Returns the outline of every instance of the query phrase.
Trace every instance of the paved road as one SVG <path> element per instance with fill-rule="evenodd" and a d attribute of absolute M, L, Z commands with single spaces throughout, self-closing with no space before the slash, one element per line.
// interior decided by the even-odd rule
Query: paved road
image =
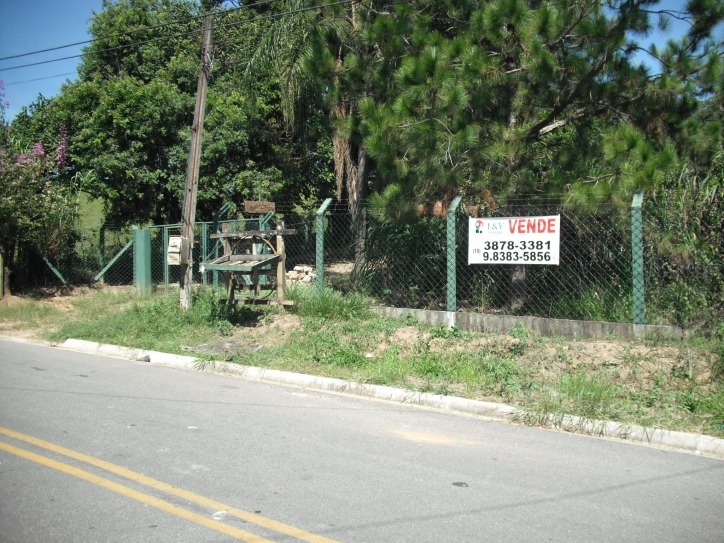
<path fill-rule="evenodd" d="M 187 371 L 0 340 L 0 542 L 134 542 L 307 541 L 311 542 L 650 541 L 721 541 L 724 530 L 724 461 L 639 446 L 499 423 L 397 405 L 247 382 L 232 377 Z"/>

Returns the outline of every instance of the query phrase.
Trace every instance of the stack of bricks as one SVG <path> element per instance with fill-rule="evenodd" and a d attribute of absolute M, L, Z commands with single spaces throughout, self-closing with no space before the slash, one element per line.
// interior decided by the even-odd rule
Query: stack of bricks
<path fill-rule="evenodd" d="M 288 283 L 311 283 L 315 281 L 316 275 L 314 268 L 312 266 L 302 265 L 296 265 L 293 270 L 288 271 L 286 275 L 286 279 Z"/>

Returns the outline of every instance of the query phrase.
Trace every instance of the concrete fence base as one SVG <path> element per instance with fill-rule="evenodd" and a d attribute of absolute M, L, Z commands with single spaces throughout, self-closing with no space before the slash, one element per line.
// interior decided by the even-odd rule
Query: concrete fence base
<path fill-rule="evenodd" d="M 386 316 L 398 318 L 409 315 L 422 322 L 436 326 L 454 327 L 466 332 L 499 333 L 507 333 L 518 324 L 542 336 L 560 336 L 572 339 L 603 339 L 613 337 L 628 340 L 637 340 L 647 338 L 655 338 L 681 340 L 684 336 L 682 328 L 671 326 L 647 325 L 636 325 L 628 323 L 617 323 L 593 321 L 583 321 L 534 317 L 426 310 L 385 307 L 377 308 L 378 313 Z"/>

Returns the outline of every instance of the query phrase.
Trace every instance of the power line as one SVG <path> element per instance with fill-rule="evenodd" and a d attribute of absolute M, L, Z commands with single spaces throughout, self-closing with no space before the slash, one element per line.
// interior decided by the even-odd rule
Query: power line
<path fill-rule="evenodd" d="M 245 24 L 253 23 L 259 21 L 280 18 L 286 16 L 322 8 L 353 3 L 360 0 L 339 0 L 339 1 L 327 4 L 304 7 L 275 14 L 263 16 L 259 16 L 253 19 L 225 25 L 220 25 L 216 28 L 228 28 Z M 97 53 L 103 53 L 135 47 L 151 43 L 202 33 L 201 29 L 192 31 L 184 32 L 118 46 L 102 49 Z M 81 54 L 3 68 L 0 68 L 0 72 L 4 72 L 9 71 L 77 58 L 81 58 L 87 54 L 82 52 Z M 231 12 L 267 4 L 274 0 L 263 0 L 253 4 L 246 4 L 242 6 L 216 13 L 223 15 Z M 154 27 L 147 27 L 123 34 L 117 36 L 122 36 L 154 28 L 167 27 L 176 24 L 181 24 L 177 21 L 161 25 Z M 89 40 L 89 42 L 102 41 L 108 37 Z M 202 16 L 181 20 L 184 22 L 202 17 Z M 56 49 L 64 48 L 66 46 L 60 46 Z"/>
<path fill-rule="evenodd" d="M 183 24 L 206 17 L 206 14 L 204 14 L 157 25 L 148 26 L 122 33 L 110 34 L 95 38 L 78 42 L 51 47 L 45 49 L 15 54 L 10 56 L 0 57 L 0 62 L 2 61 L 25 57 L 64 49 L 81 45 L 85 45 L 107 40 L 111 38 L 118 38 L 169 26 Z M 246 9 L 261 6 L 270 3 L 275 0 L 260 0 L 259 2 L 248 4 L 238 7 L 210 13 L 214 15 L 222 15 L 242 9 Z M 59 60 L 63 60 L 76 57 L 67 57 Z"/>
<path fill-rule="evenodd" d="M 37 51 L 0 58 L 0 61 L 9 59 L 22 57 L 84 44 L 99 42 L 113 38 L 126 36 L 141 32 L 185 23 L 205 17 L 201 15 L 179 20 L 159 25 L 138 29 L 124 33 L 106 36 L 94 39 Z M 257 17 L 248 21 L 220 25 L 216 28 L 227 28 L 269 19 L 273 19 L 322 8 L 353 3 L 360 0 L 340 0 L 340 1 L 327 4 L 310 6 L 275 14 Z M 110 52 L 170 39 L 200 34 L 202 30 L 193 30 L 142 41 L 101 49 L 98 53 Z M 0 68 L 0 72 L 9 71 L 83 57 L 87 53 L 80 54 L 19 65 L 4 68 Z M 259 6 L 271 3 L 274 0 L 262 0 L 258 2 L 244 5 L 214 13 L 222 16 L 232 12 Z"/>
<path fill-rule="evenodd" d="M 77 42 L 73 43 L 49 48 L 30 52 L 22 53 L 17 54 L 4 57 L 0 57 L 0 61 L 2 61 L 24 57 L 43 53 L 50 52 L 91 43 L 95 40 L 87 40 L 85 41 Z"/>
<path fill-rule="evenodd" d="M 75 71 L 66 73 L 48 76 L 32 79 L 21 81 L 12 82 L 8 83 L 9 82 L 4 82 L 5 87 L 10 86 L 17 85 L 44 80 L 53 79 L 66 76 L 75 75 Z"/>

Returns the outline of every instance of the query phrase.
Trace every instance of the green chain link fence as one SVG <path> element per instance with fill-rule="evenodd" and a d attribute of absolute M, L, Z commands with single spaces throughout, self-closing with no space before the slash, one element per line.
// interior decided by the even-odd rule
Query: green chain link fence
<path fill-rule="evenodd" d="M 671 324 L 689 327 L 719 327 L 724 313 L 724 270 L 721 249 L 716 240 L 705 243 L 679 226 L 679 213 L 662 207 L 639 194 L 628 206 L 600 205 L 593 207 L 573 206 L 557 201 L 531 203 L 522 201 L 499 206 L 470 206 L 460 199 L 393 217 L 384 217 L 371 206 L 364 207 L 358 221 L 353 221 L 346 201 L 328 200 L 315 203 L 277 203 L 273 214 L 196 223 L 194 250 L 194 283 L 225 288 L 218 272 L 201 272 L 199 263 L 221 255 L 221 246 L 209 236 L 226 222 L 231 230 L 270 229 L 280 221 L 297 234 L 285 237 L 288 286 L 305 283 L 369 296 L 377 304 L 391 307 L 643 324 Z M 560 265 L 468 264 L 468 218 L 522 217 L 560 215 Z M 134 285 L 134 229 L 106 227 L 79 235 L 72 265 L 56 266 L 58 275 L 77 283 L 100 281 L 109 285 Z M 151 281 L 157 290 L 177 288 L 180 267 L 167 265 L 166 255 L 170 236 L 180 235 L 180 225 L 150 226 Z"/>
<path fill-rule="evenodd" d="M 326 269 L 347 271 L 345 275 L 336 274 L 324 283 L 338 289 L 363 292 L 380 305 L 404 308 L 459 311 L 565 319 L 717 328 L 724 314 L 721 249 L 710 245 L 682 256 L 681 242 L 672 238 L 671 231 L 680 231 L 675 215 L 663 219 L 641 203 L 646 200 L 639 193 L 630 206 L 598 205 L 593 207 L 573 206 L 558 202 L 543 203 L 515 202 L 493 208 L 486 206 L 472 209 L 457 199 L 446 205 L 438 205 L 422 216 L 382 218 L 369 208 L 364 211 L 365 236 L 364 255 L 356 254 L 352 222 L 344 202 L 334 202 L 325 214 L 324 255 Z M 556 266 L 538 265 L 468 264 L 468 220 L 471 215 L 478 217 L 523 217 L 561 215 L 560 264 Z M 678 260 L 672 260 L 672 254 L 678 254 Z"/>

